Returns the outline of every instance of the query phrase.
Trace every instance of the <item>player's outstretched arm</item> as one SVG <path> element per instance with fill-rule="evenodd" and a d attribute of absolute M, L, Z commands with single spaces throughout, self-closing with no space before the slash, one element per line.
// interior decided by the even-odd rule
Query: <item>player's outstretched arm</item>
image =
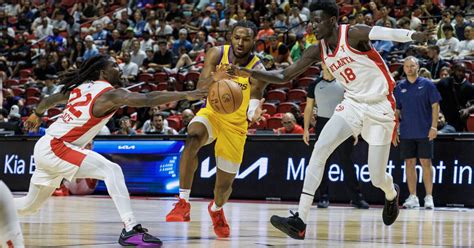
<path fill-rule="evenodd" d="M 144 93 L 131 92 L 126 89 L 121 88 L 119 89 L 115 89 L 103 94 L 97 101 L 98 105 L 107 106 L 110 108 L 104 107 L 109 110 L 115 108 L 125 105 L 132 107 L 150 107 L 186 99 L 191 101 L 201 99 L 207 95 L 207 90 L 201 89 L 193 91 L 177 92 L 155 91 L 148 93 L 142 94 Z"/>
<path fill-rule="evenodd" d="M 231 72 L 235 75 L 247 76 L 251 76 L 252 78 L 270 83 L 282 84 L 294 79 L 298 76 L 303 73 L 312 65 L 317 62 L 321 61 L 320 50 L 319 45 L 312 45 L 304 51 L 302 57 L 295 63 L 283 70 L 263 71 L 253 69 L 253 70 L 235 66 L 234 65 Z"/>
<path fill-rule="evenodd" d="M 349 39 L 354 39 L 362 41 L 375 40 L 387 40 L 399 42 L 408 42 L 413 41 L 424 42 L 428 40 L 430 35 L 432 31 L 428 30 L 424 32 L 416 32 L 411 30 L 401 29 L 388 28 L 379 26 L 375 26 L 371 27 L 364 24 L 358 24 L 351 27 L 348 34 Z"/>
<path fill-rule="evenodd" d="M 61 92 L 54 94 L 42 99 L 33 112 L 24 123 L 24 128 L 29 131 L 33 130 L 37 130 L 41 123 L 41 121 L 40 117 L 42 117 L 44 113 L 45 112 L 50 108 L 60 103 L 66 103 L 69 98 L 69 93 L 71 92 L 64 93 Z"/>

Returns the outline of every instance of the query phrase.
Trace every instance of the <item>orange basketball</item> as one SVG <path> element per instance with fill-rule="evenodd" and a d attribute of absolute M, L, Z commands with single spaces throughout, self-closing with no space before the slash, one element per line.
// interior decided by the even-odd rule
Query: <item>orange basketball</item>
<path fill-rule="evenodd" d="M 243 100 L 243 96 L 241 88 L 238 83 L 232 80 L 226 79 L 213 83 L 209 90 L 208 96 L 209 100 L 209 103 L 216 112 L 223 114 L 230 114 L 236 111 L 241 105 Z"/>

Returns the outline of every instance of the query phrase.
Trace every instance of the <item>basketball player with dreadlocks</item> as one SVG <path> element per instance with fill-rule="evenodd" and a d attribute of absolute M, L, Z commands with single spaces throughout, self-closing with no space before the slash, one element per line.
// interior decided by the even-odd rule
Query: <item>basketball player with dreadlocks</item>
<path fill-rule="evenodd" d="M 28 128 L 37 128 L 40 122 L 40 118 L 47 109 L 59 103 L 68 102 L 60 118 L 47 129 L 46 134 L 36 144 L 34 148 L 34 156 L 36 164 L 36 169 L 32 176 L 28 193 L 25 197 L 14 199 L 19 215 L 25 215 L 35 213 L 48 199 L 64 178 L 70 181 L 74 178 L 91 178 L 103 180 L 124 224 L 124 228 L 118 242 L 123 246 L 160 247 L 162 243 L 159 239 L 147 233 L 147 229 L 138 224 L 132 211 L 129 195 L 121 168 L 118 164 L 113 163 L 97 153 L 82 148 L 89 143 L 114 114 L 117 109 L 124 105 L 135 107 L 143 107 L 160 105 L 166 103 L 185 99 L 192 100 L 200 99 L 206 95 L 206 90 L 199 90 L 188 92 L 161 92 L 156 91 L 145 94 L 131 92 L 121 87 L 121 71 L 113 58 L 106 55 L 99 55 L 88 60 L 77 70 L 66 73 L 60 84 L 65 85 L 60 92 L 42 100 L 24 125 Z"/>
<path fill-rule="evenodd" d="M 306 225 L 315 192 L 321 181 L 326 161 L 330 155 L 342 142 L 351 136 L 357 137 L 360 133 L 369 145 L 368 158 L 368 164 L 371 181 L 373 185 L 381 189 L 385 194 L 385 203 L 382 213 L 383 224 L 389 225 L 393 224 L 397 218 L 399 213 L 398 205 L 399 189 L 393 182 L 392 176 L 386 172 L 387 163 L 396 123 L 394 112 L 395 104 L 392 93 L 395 83 L 391 76 L 387 66 L 371 44 L 370 40 L 390 40 L 400 42 L 418 41 L 423 43 L 430 36 L 430 32 L 417 32 L 408 30 L 362 25 L 338 25 L 339 11 L 338 6 L 334 0 L 320 0 L 314 2 L 310 5 L 312 22 L 314 23 L 316 36 L 320 43 L 307 48 L 300 59 L 295 63 L 284 70 L 276 71 L 267 71 L 250 70 L 246 68 L 232 68 L 235 75 L 247 75 L 263 81 L 273 82 L 285 82 L 293 80 L 316 62 L 323 61 L 337 80 L 342 83 L 345 89 L 344 100 L 336 108 L 334 113 L 322 130 L 313 150 L 306 172 L 302 191 L 297 212 L 288 217 L 271 216 L 271 224 L 291 237 L 297 239 L 305 239 Z"/>

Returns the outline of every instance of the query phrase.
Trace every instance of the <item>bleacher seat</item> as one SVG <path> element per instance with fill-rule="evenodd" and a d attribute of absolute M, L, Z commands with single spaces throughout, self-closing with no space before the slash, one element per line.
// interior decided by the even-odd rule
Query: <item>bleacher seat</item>
<path fill-rule="evenodd" d="M 8 87 L 19 85 L 19 81 L 15 79 L 8 79 L 4 81 L 3 82 L 3 87 L 6 88 L 10 88 Z"/>
<path fill-rule="evenodd" d="M 303 77 L 315 77 L 319 76 L 320 72 L 320 68 L 316 66 L 311 66 L 300 76 Z"/>
<path fill-rule="evenodd" d="M 138 82 L 144 82 L 148 83 L 149 82 L 153 82 L 155 78 L 154 77 L 152 74 L 146 73 L 142 73 L 138 75 Z"/>
<path fill-rule="evenodd" d="M 278 103 L 287 101 L 286 100 L 287 96 L 286 92 L 282 90 L 277 89 L 275 90 L 271 90 L 267 92 L 266 100 L 270 102 L 277 101 Z"/>
<path fill-rule="evenodd" d="M 171 116 L 167 118 L 168 124 L 169 127 L 173 128 L 177 131 L 179 131 L 180 130 L 182 125 L 181 124 L 181 120 L 179 118 L 172 116 Z"/>
<path fill-rule="evenodd" d="M 13 92 L 14 96 L 20 96 L 24 95 L 25 91 L 24 89 L 17 86 L 12 86 L 11 88 Z"/>
<path fill-rule="evenodd" d="M 164 83 L 160 83 L 157 85 L 157 89 L 158 91 L 162 91 L 167 89 L 167 84 L 166 82 Z"/>
<path fill-rule="evenodd" d="M 168 74 L 167 74 L 164 72 L 158 72 L 154 74 L 154 81 L 160 83 L 167 82 L 168 78 Z"/>
<path fill-rule="evenodd" d="M 267 112 L 270 115 L 272 115 L 276 113 L 277 112 L 277 108 L 275 104 L 271 103 L 263 103 L 263 104 L 262 108 L 267 110 L 266 114 Z"/>
<path fill-rule="evenodd" d="M 186 75 L 185 81 L 192 81 L 196 83 L 198 82 L 200 75 L 200 73 L 195 71 L 189 71 Z"/>
<path fill-rule="evenodd" d="M 128 106 L 126 107 L 127 111 L 127 114 L 130 115 L 138 111 L 137 110 L 137 109 L 133 107 Z"/>
<path fill-rule="evenodd" d="M 282 122 L 282 118 L 281 117 L 277 117 L 273 116 L 267 121 L 267 128 L 270 129 L 276 129 L 282 127 L 281 120 Z"/>
<path fill-rule="evenodd" d="M 297 84 L 298 88 L 306 89 L 310 83 L 314 81 L 316 79 L 312 77 L 304 77 L 302 78 L 301 78 L 297 80 Z"/>
<path fill-rule="evenodd" d="M 288 83 L 280 84 L 270 84 L 268 89 L 276 89 L 287 90 L 293 88 L 293 86 L 292 82 L 286 82 Z"/>
<path fill-rule="evenodd" d="M 390 64 L 389 68 L 390 72 L 392 72 L 397 71 L 399 67 L 403 66 L 403 64 L 401 63 L 394 63 Z"/>
<path fill-rule="evenodd" d="M 157 89 L 157 85 L 152 83 L 147 83 L 143 85 L 142 84 L 140 91 L 143 92 L 147 92 L 156 91 Z"/>
<path fill-rule="evenodd" d="M 291 89 L 288 93 L 287 101 L 292 102 L 296 102 L 301 103 L 299 102 L 304 102 L 306 99 L 307 92 L 305 90 L 301 89 Z"/>
<path fill-rule="evenodd" d="M 54 107 L 47 110 L 47 117 L 51 118 L 52 117 L 59 115 L 61 112 L 62 114 L 62 110 L 59 108 Z"/>
<path fill-rule="evenodd" d="M 29 78 L 31 74 L 31 70 L 29 69 L 24 69 L 20 70 L 20 78 L 23 79 Z"/>
<path fill-rule="evenodd" d="M 255 123 L 248 128 L 253 128 L 257 129 L 262 130 L 267 128 L 267 119 L 263 118 L 265 119 L 263 119 L 258 123 L 260 124 Z"/>
<path fill-rule="evenodd" d="M 40 101 L 40 98 L 38 97 L 30 96 L 32 97 L 27 97 L 26 100 L 26 106 L 30 107 L 31 106 L 37 105 Z"/>
<path fill-rule="evenodd" d="M 37 97 L 41 96 L 41 92 L 38 88 L 34 87 L 30 87 L 26 89 L 26 97 L 33 97 L 33 96 Z"/>
<path fill-rule="evenodd" d="M 299 106 L 293 102 L 286 102 L 282 103 L 278 106 L 277 111 L 279 113 L 283 113 L 292 112 L 292 109 L 295 108 L 299 109 Z"/>
<path fill-rule="evenodd" d="M 472 114 L 468 117 L 467 124 L 467 130 L 470 132 L 474 132 L 474 114 Z"/>

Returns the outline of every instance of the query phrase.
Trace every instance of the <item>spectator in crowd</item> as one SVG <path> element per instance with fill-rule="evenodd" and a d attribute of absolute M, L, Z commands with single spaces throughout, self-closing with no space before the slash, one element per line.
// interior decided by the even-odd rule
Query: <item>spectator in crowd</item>
<path fill-rule="evenodd" d="M 156 63 L 158 68 L 162 69 L 165 68 L 171 68 L 173 60 L 173 56 L 172 51 L 168 48 L 166 40 L 160 40 L 158 41 L 159 47 L 159 51 L 156 52 L 154 56 L 154 60 Z"/>
<path fill-rule="evenodd" d="M 143 63 L 143 61 L 146 57 L 146 53 L 144 51 L 140 50 L 140 41 L 138 40 L 134 40 L 132 43 L 131 50 L 131 54 L 130 52 L 131 58 L 131 62 L 135 63 L 138 67 L 141 67 Z"/>
<path fill-rule="evenodd" d="M 296 34 L 297 35 L 303 35 L 305 31 L 306 23 L 308 21 L 308 17 L 300 12 L 301 11 L 299 7 L 297 5 L 293 5 L 291 8 L 291 14 L 289 18 L 289 25 L 290 31 Z"/>
<path fill-rule="evenodd" d="M 230 10 L 225 10 L 224 13 L 224 17 L 219 23 L 219 28 L 222 30 L 227 30 L 231 28 L 237 21 L 232 18 L 231 19 L 231 14 Z"/>
<path fill-rule="evenodd" d="M 60 88 L 56 85 L 56 81 L 58 78 L 58 76 L 57 75 L 53 75 L 47 74 L 46 76 L 45 85 L 42 90 L 42 97 L 47 97 L 58 92 L 59 92 Z"/>
<path fill-rule="evenodd" d="M 35 29 L 34 33 L 37 38 L 37 39 L 41 40 L 46 38 L 51 35 L 53 35 L 53 27 L 48 20 L 49 19 L 43 18 L 41 20 L 41 24 Z"/>
<path fill-rule="evenodd" d="M 469 114 L 474 113 L 474 104 L 472 104 L 474 100 L 474 85 L 472 85 L 466 77 L 466 65 L 462 62 L 457 62 L 451 67 L 452 71 L 451 76 L 440 81 L 437 86 L 443 100 L 440 103 L 441 110 L 444 114 L 447 122 L 455 128 L 459 132 L 463 132 L 466 128 L 466 121 Z"/>
<path fill-rule="evenodd" d="M 444 10 L 442 14 L 442 18 L 437 27 L 437 38 L 439 39 L 446 38 L 446 33 L 444 28 L 447 27 L 451 27 L 453 32 L 454 30 L 454 28 L 452 24 L 452 16 L 450 10 Z"/>
<path fill-rule="evenodd" d="M 189 109 L 185 109 L 182 113 L 182 120 L 183 126 L 181 130 L 179 130 L 179 134 L 187 134 L 187 131 L 188 125 L 190 122 L 194 117 L 195 116 L 192 110 Z"/>
<path fill-rule="evenodd" d="M 140 50 L 144 52 L 146 52 L 147 49 L 153 49 L 154 43 L 155 45 L 155 40 L 152 39 L 150 33 L 148 31 L 144 31 L 142 35 L 143 39 L 140 42 Z"/>
<path fill-rule="evenodd" d="M 277 134 L 303 134 L 304 131 L 302 127 L 296 123 L 296 120 L 293 114 L 288 112 L 283 115 L 282 120 L 281 122 L 283 127 L 273 130 Z"/>
<path fill-rule="evenodd" d="M 448 66 L 449 67 L 448 63 L 445 62 L 440 56 L 440 50 L 439 46 L 435 45 L 433 46 L 429 46 L 427 52 L 428 56 L 430 59 L 423 67 L 427 68 L 431 73 L 431 74 L 434 79 L 439 79 L 440 75 L 441 68 Z"/>
<path fill-rule="evenodd" d="M 125 51 L 123 55 L 123 63 L 119 64 L 119 66 L 122 71 L 122 79 L 123 77 L 126 81 L 131 82 L 135 81 L 136 78 L 138 74 L 138 65 L 135 63 L 131 61 L 131 57 L 130 52 L 126 51 Z"/>
<path fill-rule="evenodd" d="M 85 61 L 86 60 L 99 54 L 98 49 L 97 50 L 95 43 L 94 45 L 94 40 L 92 36 L 89 35 L 85 37 L 85 46 L 86 48 L 82 57 Z"/>
<path fill-rule="evenodd" d="M 191 43 L 187 40 L 188 32 L 186 29 L 180 29 L 179 32 L 179 39 L 174 42 L 173 45 L 173 50 L 174 55 L 178 55 L 180 47 L 184 46 L 187 52 L 191 51 L 192 49 L 193 48 Z"/>
<path fill-rule="evenodd" d="M 461 41 L 465 40 L 466 39 L 465 34 L 465 29 L 466 27 L 470 27 L 469 24 L 469 23 L 466 19 L 465 21 L 465 16 L 463 12 L 460 11 L 455 13 L 455 23 L 454 27 L 455 31 L 455 36 Z"/>
<path fill-rule="evenodd" d="M 146 133 L 151 132 L 152 128 L 152 117 L 157 114 L 161 114 L 161 112 L 158 105 L 149 109 L 148 112 L 149 119 L 146 120 L 143 124 L 142 129 L 142 133 Z M 164 126 L 167 127 L 168 127 L 168 122 L 165 118 L 164 122 Z"/>
<path fill-rule="evenodd" d="M 262 39 L 264 40 L 271 36 L 275 34 L 275 32 L 271 27 L 273 20 L 271 17 L 267 17 L 264 19 L 263 26 L 260 30 L 257 35 L 257 39 Z"/>
<path fill-rule="evenodd" d="M 446 59 L 450 59 L 455 55 L 458 48 L 459 40 L 453 36 L 454 34 L 454 30 L 452 26 L 450 25 L 444 25 L 442 29 L 443 29 L 444 34 L 445 38 L 442 38 L 437 41 L 436 44 L 440 49 L 440 53 L 439 54 L 441 58 Z"/>
<path fill-rule="evenodd" d="M 457 56 L 456 55 L 456 59 L 470 59 L 470 60 L 474 59 L 474 27 L 472 26 L 466 26 L 464 30 L 464 34 L 465 40 L 460 41 L 455 52 Z"/>
<path fill-rule="evenodd" d="M 312 44 L 306 43 L 305 36 L 303 35 L 297 35 L 296 40 L 296 42 L 291 49 L 290 54 L 293 62 L 296 62 L 301 56 L 304 50 Z"/>
<path fill-rule="evenodd" d="M 52 65 L 48 63 L 48 60 L 46 56 L 42 56 L 41 58 L 40 56 L 39 62 L 36 68 L 34 68 L 33 73 L 34 78 L 37 80 L 43 81 L 47 79 L 46 75 L 55 75 L 57 71 L 55 67 Z"/>
<path fill-rule="evenodd" d="M 442 114 L 441 110 L 438 116 L 438 126 L 437 124 L 438 134 L 456 133 L 454 132 L 456 132 L 455 128 L 447 123 L 443 113 Z"/>
<path fill-rule="evenodd" d="M 389 11 L 387 7 L 386 6 L 382 6 L 380 9 L 380 15 L 381 15 L 380 19 L 377 20 L 375 24 L 377 26 L 385 26 L 385 22 L 388 21 L 391 23 L 390 29 L 391 28 L 395 28 L 396 26 L 396 19 L 390 16 L 389 15 Z"/>
<path fill-rule="evenodd" d="M 151 120 L 151 130 L 148 132 L 146 133 L 152 134 L 156 134 L 173 135 L 177 135 L 178 133 L 176 130 L 170 127 L 165 126 L 164 123 L 165 118 L 163 114 L 162 113 L 158 113 L 153 115 Z"/>
<path fill-rule="evenodd" d="M 418 60 L 414 57 L 407 57 L 404 62 L 404 70 L 408 78 L 402 81 L 395 89 L 394 94 L 396 99 L 397 107 L 396 115 L 400 121 L 399 134 L 393 142 L 396 147 L 400 141 L 400 153 L 401 159 L 405 160 L 407 182 L 410 194 L 403 205 L 405 208 L 417 208 L 420 206 L 416 191 L 417 178 L 416 167 L 417 158 L 419 159 L 423 169 L 423 180 L 426 192 L 424 200 L 424 207 L 427 209 L 433 209 L 434 205 L 432 193 L 433 182 L 432 181 L 433 175 L 431 159 L 433 158 L 433 140 L 437 137 L 438 128 L 439 102 L 441 98 L 440 94 L 433 83 L 428 79 L 418 76 L 419 66 Z"/>
<path fill-rule="evenodd" d="M 124 135 L 136 135 L 136 131 L 132 128 L 130 117 L 126 116 L 120 117 L 119 124 L 120 129 L 113 133 L 115 134 Z"/>
<path fill-rule="evenodd" d="M 166 18 L 165 20 L 164 18 L 159 20 L 159 26 L 157 27 L 155 32 L 156 36 L 164 38 L 168 36 L 172 35 L 173 32 L 173 28 L 168 24 L 167 23 Z"/>
<path fill-rule="evenodd" d="M 419 72 L 419 76 L 426 78 L 430 80 L 432 80 L 432 78 L 431 74 L 429 70 L 425 68 L 420 68 Z M 432 82 L 434 83 L 433 80 Z"/>
<path fill-rule="evenodd" d="M 104 29 L 104 25 L 103 27 L 102 24 L 96 24 L 95 28 L 95 32 L 92 34 L 92 38 L 93 38 L 95 44 L 100 45 L 105 45 L 108 37 L 109 35 L 107 31 L 107 30 Z"/>
<path fill-rule="evenodd" d="M 63 32 L 67 31 L 67 23 L 64 19 L 64 14 L 61 10 L 57 10 L 55 13 L 55 18 L 52 22 L 53 29 L 55 28 L 59 30 L 59 32 Z"/>

